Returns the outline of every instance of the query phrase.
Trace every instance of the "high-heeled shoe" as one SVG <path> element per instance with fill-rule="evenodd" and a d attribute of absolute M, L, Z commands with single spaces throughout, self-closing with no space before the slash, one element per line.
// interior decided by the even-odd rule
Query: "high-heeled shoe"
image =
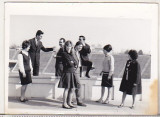
<path fill-rule="evenodd" d="M 26 100 L 24 99 L 19 98 L 20 102 L 26 102 Z"/>
<path fill-rule="evenodd" d="M 109 104 L 109 103 L 108 99 L 107 101 L 105 101 L 101 104 Z"/>
<path fill-rule="evenodd" d="M 71 108 L 78 108 L 76 106 L 68 104 Z"/>
<path fill-rule="evenodd" d="M 62 105 L 62 108 L 69 109 L 73 109 L 69 106 L 66 106 Z"/>
<path fill-rule="evenodd" d="M 130 109 L 134 109 L 135 107 L 132 105 L 130 108 Z"/>
<path fill-rule="evenodd" d="M 95 102 L 99 103 L 103 103 L 103 100 L 98 100 Z"/>
<path fill-rule="evenodd" d="M 120 108 L 121 108 L 125 105 L 121 104 L 117 107 Z"/>
<path fill-rule="evenodd" d="M 29 101 L 28 98 L 24 98 L 25 101 Z"/>

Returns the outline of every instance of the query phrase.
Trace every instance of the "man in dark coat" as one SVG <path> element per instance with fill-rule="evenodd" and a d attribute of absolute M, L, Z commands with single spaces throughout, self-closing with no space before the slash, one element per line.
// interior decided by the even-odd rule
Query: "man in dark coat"
<path fill-rule="evenodd" d="M 80 52 L 81 59 L 82 63 L 82 66 L 87 66 L 86 75 L 86 77 L 90 78 L 89 71 L 95 68 L 93 66 L 92 68 L 92 63 L 89 59 L 89 55 L 91 52 L 90 46 L 89 45 L 85 43 L 85 37 L 83 36 L 79 36 L 79 40 L 83 45 L 83 47 L 81 51 Z"/>
<path fill-rule="evenodd" d="M 31 58 L 33 69 L 33 74 L 34 76 L 38 76 L 39 74 L 40 59 L 40 50 L 43 50 L 45 52 L 53 51 L 54 48 L 45 48 L 40 40 L 41 40 L 44 33 L 40 30 L 38 30 L 36 34 L 36 37 L 32 39 L 29 40 L 31 46 L 30 47 L 29 53 Z"/>
<path fill-rule="evenodd" d="M 64 52 L 64 48 L 65 40 L 66 39 L 62 38 L 59 40 L 59 45 L 60 47 L 59 52 L 58 50 L 56 57 L 55 55 L 56 60 L 55 67 L 55 75 L 57 78 L 62 76 L 63 69 L 62 58 L 62 53 Z"/>

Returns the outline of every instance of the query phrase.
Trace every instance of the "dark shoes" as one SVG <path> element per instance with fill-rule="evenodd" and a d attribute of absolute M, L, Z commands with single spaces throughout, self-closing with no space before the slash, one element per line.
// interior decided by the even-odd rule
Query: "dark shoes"
<path fill-rule="evenodd" d="M 76 104 L 79 106 L 83 106 L 86 107 L 87 105 L 83 103 L 80 102 Z"/>
<path fill-rule="evenodd" d="M 39 74 L 33 74 L 33 76 L 39 76 Z"/>
<path fill-rule="evenodd" d="M 23 100 L 20 98 L 19 97 L 20 102 L 25 102 L 29 100 L 27 99 L 23 99 Z"/>
<path fill-rule="evenodd" d="M 130 109 L 134 109 L 135 107 L 132 105 L 130 108 Z"/>
<path fill-rule="evenodd" d="M 98 100 L 95 102 L 99 103 L 103 103 L 103 100 Z"/>
<path fill-rule="evenodd" d="M 117 107 L 120 108 L 121 108 L 125 105 L 121 104 Z"/>
<path fill-rule="evenodd" d="M 68 105 L 72 108 L 77 108 L 77 107 L 73 105 Z"/>
<path fill-rule="evenodd" d="M 92 67 L 88 70 L 87 71 L 85 76 L 88 78 L 90 78 L 89 71 L 95 69 L 95 67 Z"/>
<path fill-rule="evenodd" d="M 88 74 L 86 74 L 86 77 L 90 78 L 90 75 Z"/>
<path fill-rule="evenodd" d="M 96 69 L 94 68 L 96 67 L 91 67 L 91 69 L 90 70 Z"/>
<path fill-rule="evenodd" d="M 26 102 L 26 100 L 25 99 L 21 100 L 20 98 L 20 102 Z"/>

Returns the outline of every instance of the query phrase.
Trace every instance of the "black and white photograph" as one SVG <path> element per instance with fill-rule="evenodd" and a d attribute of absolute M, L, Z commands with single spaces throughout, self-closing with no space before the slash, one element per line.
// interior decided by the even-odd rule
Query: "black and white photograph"
<path fill-rule="evenodd" d="M 60 3 L 38 3 L 5 3 L 5 114 L 57 114 L 108 115 L 158 115 L 158 53 L 158 5 L 153 3 L 105 3 L 70 2 Z"/>

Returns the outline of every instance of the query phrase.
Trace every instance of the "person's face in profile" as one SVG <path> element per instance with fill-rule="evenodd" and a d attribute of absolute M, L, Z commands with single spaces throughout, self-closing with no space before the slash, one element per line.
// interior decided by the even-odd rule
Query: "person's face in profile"
<path fill-rule="evenodd" d="M 62 40 L 59 41 L 59 46 L 62 47 L 64 46 L 64 41 Z"/>
<path fill-rule="evenodd" d="M 38 41 L 42 39 L 43 35 L 44 34 L 39 34 L 41 35 L 37 35 L 36 37 Z"/>
<path fill-rule="evenodd" d="M 66 45 L 66 50 L 69 54 L 70 53 L 72 49 L 72 45 L 70 43 L 67 47 Z"/>
<path fill-rule="evenodd" d="M 128 57 L 131 61 L 132 59 L 128 53 Z"/>
<path fill-rule="evenodd" d="M 103 52 L 106 56 L 108 52 L 107 51 L 103 49 Z"/>
<path fill-rule="evenodd" d="M 81 44 L 77 46 L 77 50 L 80 51 L 82 50 L 83 46 L 82 44 Z"/>

